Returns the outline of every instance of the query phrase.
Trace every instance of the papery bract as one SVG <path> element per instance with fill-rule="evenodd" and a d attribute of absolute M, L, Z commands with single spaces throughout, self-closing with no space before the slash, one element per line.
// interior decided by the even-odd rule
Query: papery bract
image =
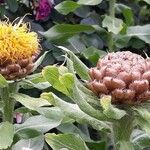
<path fill-rule="evenodd" d="M 142 102 L 150 99 L 150 86 L 149 88 L 150 80 L 150 63 L 149 58 L 145 59 L 141 56 L 128 51 L 126 52 L 122 52 L 110 53 L 103 58 L 99 60 L 96 67 L 89 70 L 89 74 L 91 77 L 91 81 L 88 82 L 88 87 L 97 95 L 101 97 L 103 94 L 107 94 L 112 96 L 112 101 L 115 103 L 122 103 L 133 104 Z"/>

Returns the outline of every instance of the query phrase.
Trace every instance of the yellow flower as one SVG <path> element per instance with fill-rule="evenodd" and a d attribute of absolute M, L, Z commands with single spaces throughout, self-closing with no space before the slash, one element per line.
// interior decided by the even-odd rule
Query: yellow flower
<path fill-rule="evenodd" d="M 30 32 L 27 24 L 23 23 L 21 18 L 21 20 L 17 24 L 11 23 L 7 21 L 2 22 L 1 20 L 0 23 L 0 74 L 1 74 L 7 79 L 15 79 L 24 77 L 28 74 L 32 72 L 32 71 L 34 64 L 35 56 L 36 58 L 39 53 L 40 46 L 39 44 L 39 40 L 37 34 L 34 32 Z"/>
<path fill-rule="evenodd" d="M 29 30 L 27 26 L 27 24 L 20 23 L 16 24 L 13 25 L 13 24 L 6 22 L 0 22 L 0 61 L 1 65 L 5 60 L 11 60 L 12 62 L 16 62 L 21 59 L 30 58 L 38 51 L 39 47 L 38 38 L 36 33 L 34 32 L 29 32 Z"/>

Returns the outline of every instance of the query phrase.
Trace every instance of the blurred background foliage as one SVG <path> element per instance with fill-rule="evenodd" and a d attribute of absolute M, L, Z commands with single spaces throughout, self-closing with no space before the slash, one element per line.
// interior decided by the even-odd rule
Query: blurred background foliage
<path fill-rule="evenodd" d="M 66 47 L 70 49 L 86 62 L 89 65 L 95 65 L 99 56 L 110 50 L 113 51 L 124 50 L 128 50 L 144 55 L 146 52 L 149 56 L 150 32 L 150 0 L 118 0 L 115 5 L 115 20 L 108 16 L 109 14 L 109 1 L 106 0 L 104 1 L 97 0 L 95 4 L 94 3 L 89 5 L 86 1 L 82 0 L 83 4 L 78 4 L 77 1 L 73 1 L 55 0 L 56 1 L 49 0 L 50 6 L 51 6 L 47 16 L 41 18 L 37 18 L 38 8 L 40 4 L 38 0 L 1 0 L 0 13 L 1 19 L 5 19 L 5 15 L 7 17 L 12 21 L 18 17 L 23 17 L 21 16 L 27 15 L 24 20 L 31 22 L 31 30 L 36 31 L 39 35 L 43 49 L 43 51 L 49 51 L 41 66 L 41 67 L 45 66 L 49 64 L 60 63 L 63 61 L 62 52 L 54 46 L 57 45 L 61 45 Z M 113 33 L 113 46 L 109 46 L 110 39 L 109 34 L 110 32 Z M 46 40 L 43 35 L 47 37 Z M 112 27 L 112 22 L 114 24 Z M 75 26 L 68 26 L 73 25 Z"/>

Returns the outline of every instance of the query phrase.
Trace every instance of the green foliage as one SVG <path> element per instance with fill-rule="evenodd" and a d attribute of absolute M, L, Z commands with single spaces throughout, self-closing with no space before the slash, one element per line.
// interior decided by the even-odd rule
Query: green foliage
<path fill-rule="evenodd" d="M 84 50 L 83 50 L 81 54 L 83 54 L 83 56 L 87 59 L 95 66 L 97 63 L 99 59 L 100 58 L 106 55 L 106 52 L 95 48 L 95 47 L 92 46 L 88 48 Z"/>
<path fill-rule="evenodd" d="M 70 134 L 58 134 L 60 135 L 52 134 L 46 134 L 45 137 L 46 141 L 53 149 L 58 150 L 62 149 L 71 150 L 78 150 L 79 148 L 83 150 L 89 150 L 88 148 L 82 139 L 78 136 Z"/>
<path fill-rule="evenodd" d="M 89 25 L 77 25 L 63 24 L 59 24 L 61 25 L 56 25 L 51 28 L 47 31 L 43 33 L 42 32 L 43 36 L 44 36 L 50 41 L 61 42 L 65 41 L 69 38 L 73 36 L 82 32 L 91 32 L 95 31 L 94 27 L 93 27 Z"/>
<path fill-rule="evenodd" d="M 141 108 L 137 108 L 139 109 L 135 109 L 137 114 L 136 115 L 136 120 L 138 125 L 145 131 L 146 131 L 146 134 L 147 132 L 150 136 L 150 113 L 147 109 Z"/>
<path fill-rule="evenodd" d="M 8 83 L 6 79 L 0 74 L 0 88 L 4 88 L 8 86 Z"/>
<path fill-rule="evenodd" d="M 66 15 L 70 13 L 70 12 L 74 12 L 76 9 L 80 7 L 80 5 L 79 4 L 72 1 L 65 1 L 61 3 L 56 6 L 55 9 L 60 13 L 64 15 Z"/>
<path fill-rule="evenodd" d="M 101 121 L 98 120 L 88 115 L 82 111 L 80 109 L 78 106 L 79 105 L 68 103 L 58 97 L 52 93 L 43 93 L 42 96 L 42 98 L 44 98 L 48 100 L 49 102 L 55 106 L 59 107 L 65 114 L 67 116 L 72 118 L 78 122 L 81 123 L 87 123 L 89 124 L 94 128 L 98 130 L 109 130 L 109 126 Z"/>
<path fill-rule="evenodd" d="M 112 145 L 114 149 L 123 150 L 142 150 L 150 148 L 150 121 L 149 102 L 140 106 L 124 106 L 111 104 L 111 97 L 104 97 L 100 99 L 91 92 L 85 85 L 90 78 L 88 71 L 90 66 L 95 66 L 99 58 L 104 57 L 109 51 L 108 46 L 112 51 L 125 50 L 133 50 L 137 53 L 144 51 L 149 55 L 150 33 L 149 17 L 150 18 L 149 0 L 137 0 L 129 2 L 118 0 L 112 7 L 115 11 L 115 17 L 109 13 L 109 1 L 95 0 L 71 0 L 55 1 L 55 5 L 54 9 L 45 20 L 38 21 L 35 19 L 38 3 L 30 1 L 6 0 L 5 3 L 1 3 L 0 10 L 1 20 L 6 15 L 11 21 L 18 17 L 21 17 L 28 13 L 32 14 L 24 19 L 30 22 L 31 30 L 36 31 L 39 35 L 41 46 L 44 52 L 35 63 L 33 74 L 23 79 L 15 81 L 7 81 L 1 74 L 0 76 L 1 99 L 0 100 L 0 115 L 2 119 L 6 115 L 3 110 L 6 105 L 6 100 L 9 105 L 7 113 L 12 115 L 17 123 L 2 122 L 0 125 L 0 149 L 8 149 L 17 150 L 22 149 L 49 150 L 48 145 L 55 150 L 59 149 L 66 150 L 78 149 L 87 150 L 105 150 L 110 148 Z M 13 113 L 11 111 L 15 100 L 15 109 Z M 4 92 L 3 88 L 7 88 L 8 92 Z M 41 74 L 41 70 L 44 66 L 44 68 Z M 64 54 L 64 57 L 59 57 Z M 18 21 L 17 19 L 14 24 Z"/>
<path fill-rule="evenodd" d="M 9 8 L 12 12 L 16 12 L 18 8 L 18 4 L 17 0 L 6 0 L 6 2 Z"/>
<path fill-rule="evenodd" d="M 109 16 L 105 16 L 105 17 L 102 23 L 102 26 L 107 28 L 109 32 L 111 32 L 115 34 L 117 34 L 122 30 L 123 26 L 123 21 L 121 19 L 113 18 Z"/>
<path fill-rule="evenodd" d="M 57 118 L 52 118 L 55 116 L 52 116 L 48 118 L 45 117 L 41 115 L 39 115 L 31 117 L 24 122 L 25 123 L 20 124 L 16 124 L 15 126 L 16 130 L 15 131 L 16 133 L 22 130 L 29 129 L 33 129 L 38 131 L 42 133 L 44 133 L 55 127 L 56 127 L 61 123 L 62 119 L 61 117 Z"/>
<path fill-rule="evenodd" d="M 26 149 L 32 149 L 41 150 L 43 148 L 44 144 L 44 140 L 43 136 L 39 136 L 34 138 L 28 139 L 23 139 L 19 141 L 15 144 L 13 145 L 12 150 L 18 150 L 23 148 Z"/>
<path fill-rule="evenodd" d="M 141 26 L 137 26 L 129 27 L 127 31 L 127 36 L 130 37 L 134 36 L 137 37 L 147 43 L 150 44 L 150 33 L 149 35 L 150 31 L 150 25 L 149 24 L 147 25 Z"/>
<path fill-rule="evenodd" d="M 88 72 L 88 67 L 84 64 L 83 64 L 79 58 L 75 56 L 75 54 L 69 50 L 64 47 L 60 46 L 57 46 L 69 54 L 70 58 L 70 59 L 73 63 L 73 67 L 75 68 L 77 73 L 81 78 L 86 80 L 90 79 Z"/>
<path fill-rule="evenodd" d="M 42 73 L 46 80 L 55 88 L 59 91 L 60 91 L 65 94 L 69 96 L 72 92 L 73 85 L 74 81 L 72 74 L 68 73 L 66 73 L 62 75 L 59 74 L 59 71 L 57 67 L 55 66 L 49 66 L 45 67 L 45 68 Z"/>
<path fill-rule="evenodd" d="M 103 112 L 108 118 L 116 119 L 120 119 L 127 114 L 126 113 L 124 110 L 120 110 L 116 108 L 112 105 L 111 104 L 111 97 L 109 96 L 104 96 L 100 101 L 102 108 L 104 109 Z"/>
<path fill-rule="evenodd" d="M 12 142 L 13 142 L 14 132 L 14 127 L 11 123 L 7 122 L 2 122 L 0 125 L 0 149 L 6 149 L 11 146 Z"/>
<path fill-rule="evenodd" d="M 101 3 L 103 1 L 101 0 L 87 0 L 89 1 L 83 0 L 79 0 L 78 3 L 78 4 L 87 5 L 97 5 Z"/>
<path fill-rule="evenodd" d="M 58 107 L 63 111 L 65 115 L 71 118 L 80 123 L 85 123 L 85 122 L 89 124 L 95 129 L 100 130 L 105 132 L 109 132 L 112 130 L 114 131 L 110 133 L 113 134 L 114 141 L 116 149 L 123 150 L 129 149 L 134 150 L 134 147 L 147 147 L 147 141 L 149 141 L 149 137 L 145 137 L 145 139 L 141 138 L 143 137 L 138 136 L 136 137 L 140 139 L 136 141 L 135 139 L 131 140 L 130 140 L 133 129 L 136 128 L 137 123 L 145 132 L 149 134 L 149 125 L 148 121 L 149 119 L 148 112 L 144 109 L 137 108 L 139 109 L 137 109 L 133 107 L 124 107 L 124 109 L 121 109 L 111 104 L 111 100 L 110 96 L 105 96 L 99 100 L 94 97 L 86 88 L 86 87 L 83 88 L 82 84 L 80 82 L 76 77 L 76 73 L 74 72 L 79 72 L 83 70 L 74 69 L 74 64 L 76 64 L 76 58 L 74 62 L 73 62 L 71 58 L 72 53 L 68 49 L 64 49 L 62 46 L 61 48 L 66 51 L 70 58 L 67 57 L 67 63 L 68 71 L 72 73 L 72 76 L 74 76 L 74 81 L 72 84 L 73 88 L 73 92 L 69 96 L 71 99 L 76 104 L 71 104 L 70 102 L 66 102 L 62 99 L 52 93 L 44 93 L 40 96 L 44 99 L 47 99 L 51 104 Z M 96 101 L 94 100 L 100 101 L 99 104 L 100 107 L 97 107 L 97 104 L 93 105 L 91 105 L 90 101 Z M 78 133 L 85 139 L 82 133 L 74 127 L 70 127 L 75 130 L 75 135 Z M 70 133 L 70 129 L 69 131 L 65 129 L 64 130 L 60 128 L 60 130 L 66 132 L 66 133 Z M 112 124 L 113 128 L 109 127 L 109 123 Z M 81 61 L 79 62 L 81 67 L 83 65 Z M 50 143 L 48 143 L 52 146 L 54 144 Z M 63 91 L 62 89 L 59 91 Z M 103 120 L 103 122 L 101 121 L 99 120 Z M 76 57 L 75 54 L 74 57 Z M 51 78 L 51 76 L 48 77 Z M 65 85 L 65 83 L 62 84 Z M 66 96 L 68 96 L 67 93 Z M 136 120 L 136 125 L 135 123 Z"/>
<path fill-rule="evenodd" d="M 11 97 L 14 98 L 14 99 L 22 104 L 27 108 L 33 110 L 37 110 L 37 108 L 48 105 L 50 105 L 46 100 L 39 98 L 31 98 L 31 97 L 24 94 L 12 94 Z"/>

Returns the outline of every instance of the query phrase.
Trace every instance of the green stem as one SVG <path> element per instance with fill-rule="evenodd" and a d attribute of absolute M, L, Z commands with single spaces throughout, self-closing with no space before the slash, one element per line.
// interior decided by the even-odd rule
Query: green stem
<path fill-rule="evenodd" d="M 17 84 L 16 83 L 12 83 L 10 84 L 8 85 L 10 86 L 1 89 L 1 98 L 3 102 L 3 122 L 7 121 L 11 123 L 13 123 L 13 119 L 14 107 L 15 103 L 13 99 L 10 97 L 10 93 L 15 92 L 16 92 L 17 86 Z"/>
<path fill-rule="evenodd" d="M 3 118 L 2 116 L 3 122 L 9 121 L 7 122 L 13 123 L 13 119 L 14 111 L 15 101 L 10 97 L 10 93 L 18 91 L 17 90 L 17 86 L 16 82 L 12 83 L 11 83 L 7 86 L 9 87 L 2 88 L 0 89 L 1 93 L 0 94 L 2 95 L 0 95 L 3 102 Z M 10 150 L 12 149 L 11 146 L 6 149 L 6 150 Z"/>
<path fill-rule="evenodd" d="M 115 6 L 116 0 L 109 0 L 109 16 L 113 18 L 115 18 Z M 109 38 L 108 45 L 109 51 L 113 51 L 114 43 L 113 38 L 113 34 L 111 31 L 109 34 Z"/>
<path fill-rule="evenodd" d="M 9 94 L 9 89 L 10 88 L 6 87 L 2 89 L 1 92 L 1 97 L 4 103 L 3 112 L 3 122 L 7 121 L 12 123 L 13 121 L 13 112 L 14 104 L 13 100 L 10 99 Z"/>
<path fill-rule="evenodd" d="M 132 143 L 130 141 L 131 134 L 133 130 L 133 126 L 134 122 L 133 122 L 134 120 L 132 114 L 131 115 L 127 115 L 125 116 L 121 119 L 113 123 L 113 129 L 112 134 L 113 132 L 113 136 L 114 142 L 113 140 L 114 150 L 120 150 L 122 146 L 120 142 L 123 142 L 127 144 L 130 148 L 131 150 L 132 148 Z"/>

